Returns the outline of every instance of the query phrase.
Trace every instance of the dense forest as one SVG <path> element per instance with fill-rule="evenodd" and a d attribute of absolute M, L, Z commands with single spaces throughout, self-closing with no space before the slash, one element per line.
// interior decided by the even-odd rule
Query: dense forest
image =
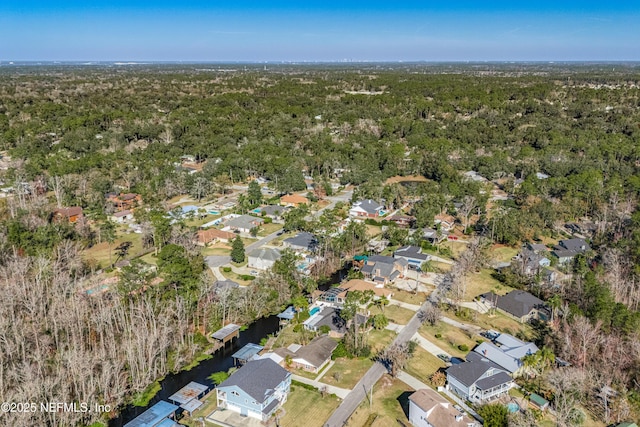
<path fill-rule="evenodd" d="M 394 205 L 411 198 L 418 227 L 430 226 L 436 214 L 454 210 L 454 202 L 467 201 L 474 224 L 466 231 L 511 246 L 557 233 L 561 223 L 588 220 L 598 225 L 591 242 L 593 253 L 579 258 L 571 268 L 572 281 L 559 288 L 537 290 L 554 303 L 559 317 L 540 339 L 572 365 L 571 374 L 555 374 L 548 381 L 567 391 L 564 397 L 602 408 L 601 388 L 606 384 L 618 392 L 598 414 L 609 423 L 612 411 L 629 412 L 640 407 L 640 267 L 640 68 L 630 65 L 539 65 L 274 66 L 208 66 L 0 67 L 0 149 L 4 157 L 0 180 L 15 192 L 0 201 L 0 396 L 5 401 L 96 401 L 118 406 L 160 377 L 189 363 L 207 342 L 200 331 L 230 319 L 247 321 L 270 313 L 316 286 L 291 275 L 286 267 L 254 282 L 248 292 L 212 297 L 212 280 L 204 271 L 203 261 L 184 236 L 193 231 L 165 220 L 166 200 L 178 195 L 215 196 L 236 183 L 260 176 L 277 183 L 278 193 L 305 190 L 304 174 L 324 183 L 334 179 L 357 186 L 353 198 L 372 197 Z M 104 194 L 114 191 L 138 192 L 149 209 L 138 213 L 149 246 L 158 250 L 159 268 L 170 286 L 151 292 L 131 293 L 150 280 L 135 265 L 123 273 L 121 292 L 102 298 L 89 298 L 76 292 L 94 275 L 96 267 L 82 257 L 82 250 L 108 238 Z M 329 266 L 314 277 L 319 280 L 340 265 L 340 259 L 365 243 L 361 230 L 351 230 L 351 238 L 321 240 Z M 15 426 L 88 424 L 98 420 L 96 413 L 26 414 Z M 512 198 L 490 203 L 483 184 L 465 181 L 461 172 L 472 170 L 499 184 Z M 72 226 L 50 220 L 53 207 L 82 206 L 89 223 Z M 329 212 L 312 225 L 299 221 L 290 228 L 328 232 L 336 223 Z M 202 171 L 192 175 L 175 167 L 186 154 L 205 162 Z M 395 175 L 423 175 L 428 181 L 409 187 L 384 183 Z M 517 287 L 536 286 L 514 275 L 502 279 Z M 564 425 L 571 423 L 569 410 Z"/>

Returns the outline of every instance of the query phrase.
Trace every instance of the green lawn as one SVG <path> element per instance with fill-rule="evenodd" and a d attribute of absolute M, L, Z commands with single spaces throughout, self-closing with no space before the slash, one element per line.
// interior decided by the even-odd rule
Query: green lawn
<path fill-rule="evenodd" d="M 372 355 L 389 345 L 396 336 L 396 333 L 387 329 L 377 330 L 374 329 L 369 332 L 367 338 L 372 350 Z"/>
<path fill-rule="evenodd" d="M 282 229 L 282 224 L 271 223 L 269 224 L 264 224 L 260 227 L 260 231 L 257 236 L 263 237 L 273 233 L 281 229 Z"/>
<path fill-rule="evenodd" d="M 467 287 L 464 299 L 466 301 L 471 301 L 476 297 L 484 293 L 492 291 L 497 294 L 503 295 L 514 289 L 503 284 L 491 276 L 494 270 L 492 269 L 483 269 L 478 273 L 470 273 L 467 277 Z"/>
<path fill-rule="evenodd" d="M 518 249 L 503 245 L 494 245 L 489 249 L 489 254 L 494 262 L 510 262 L 512 258 L 518 253 Z"/>
<path fill-rule="evenodd" d="M 417 347 L 414 356 L 410 359 L 405 371 L 416 378 L 427 384 L 430 384 L 429 379 L 431 375 L 439 369 L 447 366 L 444 362 L 420 347 Z"/>
<path fill-rule="evenodd" d="M 224 256 L 225 255 L 230 255 L 231 249 L 230 247 L 222 244 L 217 244 L 215 245 L 210 247 L 206 247 L 201 250 L 201 252 L 203 256 L 218 255 Z"/>
<path fill-rule="evenodd" d="M 407 414 L 408 414 L 408 397 L 414 390 L 404 383 L 385 374 L 373 387 L 373 398 L 371 404 L 369 401 L 369 396 L 364 400 L 349 419 L 346 425 L 350 427 L 360 427 L 365 425 L 369 425 L 373 427 L 378 427 L 399 426 L 398 420 L 402 421 L 405 425 L 409 425 Z M 376 419 L 370 424 L 366 423 Z"/>
<path fill-rule="evenodd" d="M 362 377 L 367 370 L 373 365 L 373 361 L 367 358 L 356 358 L 352 359 L 344 358 L 337 358 L 335 363 L 327 373 L 322 378 L 322 382 L 331 385 L 343 388 L 352 389 Z"/>
<path fill-rule="evenodd" d="M 453 326 L 440 321 L 435 326 L 431 326 L 425 323 L 420 327 L 419 332 L 422 336 L 431 341 L 441 348 L 454 356 L 463 357 L 477 344 L 475 340 L 482 338 L 476 335 L 472 340 L 467 333 Z M 462 351 L 457 347 L 462 344 L 468 345 L 468 351 Z M 436 338 L 435 334 L 440 334 L 442 338 Z"/>
<path fill-rule="evenodd" d="M 280 425 L 283 427 L 293 427 L 303 425 L 306 427 L 321 427 L 331 414 L 340 405 L 340 399 L 328 395 L 323 397 L 320 392 L 309 390 L 300 386 L 292 385 L 286 402 L 283 407 L 284 416 L 280 417 Z"/>
<path fill-rule="evenodd" d="M 94 259 L 102 267 L 107 267 L 111 263 L 115 263 L 117 258 L 115 252 L 115 248 L 121 243 L 127 241 L 133 242 L 129 250 L 126 259 L 130 259 L 143 251 L 142 244 L 142 235 L 137 233 L 129 232 L 131 230 L 125 225 L 119 225 L 116 229 L 116 238 L 113 243 L 103 242 L 85 250 L 84 249 L 83 256 L 85 260 Z"/>
<path fill-rule="evenodd" d="M 523 324 L 501 313 L 496 311 L 495 314 L 476 314 L 474 324 L 475 324 L 485 329 L 492 329 L 514 335 L 519 332 L 523 332 L 528 335 L 531 334 L 532 330 L 528 324 Z"/>

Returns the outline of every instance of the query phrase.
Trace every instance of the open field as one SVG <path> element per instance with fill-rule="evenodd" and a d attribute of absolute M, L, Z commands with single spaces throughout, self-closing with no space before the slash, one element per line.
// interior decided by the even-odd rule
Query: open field
<path fill-rule="evenodd" d="M 493 315 L 483 314 L 476 313 L 475 318 L 473 323 L 485 329 L 492 329 L 514 335 L 519 332 L 523 332 L 528 335 L 532 330 L 528 324 L 523 324 L 497 311 Z"/>
<path fill-rule="evenodd" d="M 259 237 L 263 237 L 271 234 L 281 229 L 282 229 L 282 224 L 270 223 L 268 224 L 263 224 L 260 228 L 260 230 L 258 234 Z"/>
<path fill-rule="evenodd" d="M 489 254 L 493 262 L 508 262 L 518 253 L 518 249 L 503 245 L 493 245 L 489 251 Z"/>
<path fill-rule="evenodd" d="M 101 267 L 106 267 L 111 263 L 115 263 L 117 258 L 115 252 L 115 248 L 121 243 L 127 241 L 132 242 L 132 246 L 129 249 L 126 259 L 130 259 L 143 251 L 142 244 L 142 235 L 137 233 L 127 232 L 131 230 L 126 225 L 124 226 L 119 225 L 116 229 L 117 237 L 113 243 L 109 244 L 108 242 L 104 241 L 82 252 L 84 259 L 88 260 L 93 259 L 98 262 Z"/>
<path fill-rule="evenodd" d="M 446 364 L 435 356 L 420 347 L 417 347 L 413 356 L 404 370 L 411 375 L 429 385 L 429 377 L 440 368 L 444 368 Z"/>
<path fill-rule="evenodd" d="M 491 276 L 493 269 L 483 269 L 478 273 L 470 273 L 467 277 L 467 287 L 464 300 L 471 301 L 476 297 L 484 293 L 493 291 L 495 294 L 503 295 L 514 289 L 505 285 Z"/>
<path fill-rule="evenodd" d="M 351 359 L 345 358 L 337 358 L 335 363 L 327 373 L 322 378 L 322 382 L 331 385 L 337 386 L 343 388 L 352 389 L 358 382 L 369 368 L 373 365 L 373 361 L 368 358 L 355 358 Z"/>
<path fill-rule="evenodd" d="M 458 348 L 459 345 L 465 344 L 470 351 L 476 344 L 475 338 L 480 339 L 481 337 L 477 336 L 473 339 L 469 338 L 467 333 L 453 326 L 440 321 L 435 326 L 431 326 L 426 323 L 420 327 L 419 332 L 421 335 L 441 348 L 456 357 L 465 357 L 469 350 L 463 351 Z M 436 333 L 440 335 L 440 339 L 435 337 Z"/>
<path fill-rule="evenodd" d="M 367 425 L 373 427 L 378 427 L 399 426 L 397 419 L 408 426 L 408 397 L 414 390 L 404 383 L 385 374 L 373 387 L 373 398 L 370 405 L 369 397 L 363 401 L 350 418 L 346 425 L 350 427 L 359 427 Z M 367 424 L 368 421 L 375 419 L 371 424 Z"/>
<path fill-rule="evenodd" d="M 339 405 L 340 399 L 328 395 L 324 397 L 317 391 L 313 391 L 293 384 L 287 400 L 283 407 L 284 416 L 280 417 L 280 425 L 283 427 L 295 427 L 303 425 L 306 427 L 321 427 L 331 414 Z"/>
<path fill-rule="evenodd" d="M 417 293 L 410 292 L 403 290 L 397 289 L 393 289 L 393 299 L 405 303 L 417 305 L 421 305 L 426 300 L 427 294 L 421 292 Z"/>
<path fill-rule="evenodd" d="M 377 314 L 382 313 L 388 318 L 389 322 L 396 323 L 402 325 L 406 325 L 409 321 L 415 314 L 413 311 L 400 307 L 396 305 L 387 305 L 382 311 L 381 308 L 374 306 L 370 307 L 371 316 L 375 316 Z"/>

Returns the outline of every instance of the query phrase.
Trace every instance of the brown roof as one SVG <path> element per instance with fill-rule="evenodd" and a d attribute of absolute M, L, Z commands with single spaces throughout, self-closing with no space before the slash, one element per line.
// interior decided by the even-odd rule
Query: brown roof
<path fill-rule="evenodd" d="M 206 230 L 199 230 L 197 233 L 198 241 L 205 244 L 210 242 L 216 239 L 225 239 L 230 240 L 237 236 L 233 233 L 224 231 L 217 229 L 213 228 Z"/>
<path fill-rule="evenodd" d="M 294 352 L 286 348 L 279 348 L 274 350 L 275 353 L 284 358 L 290 356 L 293 358 L 300 358 L 310 363 L 317 368 L 320 368 L 323 363 L 329 359 L 337 346 L 337 342 L 327 336 L 320 336 L 312 340 L 308 345 L 302 346 L 296 351 Z"/>
<path fill-rule="evenodd" d="M 139 196 L 138 195 L 133 193 L 126 193 L 128 194 L 121 195 L 119 198 L 120 200 L 125 201 L 132 200 Z"/>
<path fill-rule="evenodd" d="M 83 211 L 82 207 L 77 206 L 73 206 L 75 207 L 61 208 L 55 209 L 54 212 L 55 215 L 60 215 L 69 218 L 69 217 L 82 215 Z"/>
<path fill-rule="evenodd" d="M 130 210 L 125 210 L 123 211 L 114 213 L 113 216 L 117 218 L 123 217 L 128 215 L 132 214 L 132 211 Z"/>
<path fill-rule="evenodd" d="M 446 400 L 432 389 L 420 389 L 409 396 L 409 400 L 418 406 L 419 408 L 428 413 L 426 418 L 429 423 L 435 427 L 465 426 L 473 422 L 470 418 L 460 412 L 452 407 L 451 403 Z M 456 416 L 461 416 L 463 417 L 456 422 Z"/>
<path fill-rule="evenodd" d="M 298 195 L 285 195 L 280 198 L 281 203 L 302 204 L 307 204 L 310 202 L 309 201 L 306 197 Z"/>
<path fill-rule="evenodd" d="M 389 297 L 393 295 L 392 291 L 388 289 L 376 287 L 374 284 L 360 279 L 352 279 L 347 282 L 338 286 L 344 290 L 343 295 L 350 291 L 361 291 L 372 290 L 376 296 L 381 297 Z"/>

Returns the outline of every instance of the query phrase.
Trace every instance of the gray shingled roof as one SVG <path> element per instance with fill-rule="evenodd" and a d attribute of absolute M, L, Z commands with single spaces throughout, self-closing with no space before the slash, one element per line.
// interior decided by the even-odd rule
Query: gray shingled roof
<path fill-rule="evenodd" d="M 488 390 L 492 388 L 512 381 L 512 379 L 507 373 L 503 372 L 499 372 L 499 373 L 489 377 L 481 379 L 482 380 L 477 381 L 476 385 L 479 389 L 484 390 Z"/>
<path fill-rule="evenodd" d="M 273 390 L 290 376 L 291 374 L 271 359 L 266 358 L 249 361 L 222 383 L 218 386 L 219 388 L 235 386 L 241 389 L 262 405 Z"/>
<path fill-rule="evenodd" d="M 267 206 L 261 207 L 261 212 L 265 212 L 265 215 L 278 216 L 282 216 L 288 209 L 289 208 L 278 205 L 269 205 Z"/>
<path fill-rule="evenodd" d="M 251 257 L 269 261 L 275 261 L 281 258 L 281 254 L 278 250 L 274 248 L 263 247 L 254 250 L 247 256 Z"/>
<path fill-rule="evenodd" d="M 241 216 L 231 219 L 224 225 L 234 228 L 250 229 L 255 227 L 265 222 L 263 219 L 247 215 L 241 215 Z"/>
<path fill-rule="evenodd" d="M 426 261 L 430 258 L 427 254 L 420 253 L 420 248 L 416 246 L 404 246 L 394 251 L 394 258 L 401 257 L 406 257 L 414 259 Z"/>
<path fill-rule="evenodd" d="M 305 250 L 311 251 L 315 248 L 318 243 L 317 238 L 312 234 L 308 232 L 299 232 L 296 236 L 285 239 L 283 242 L 291 246 L 299 248 L 303 248 Z"/>
<path fill-rule="evenodd" d="M 473 360 L 467 360 L 467 362 L 451 366 L 446 370 L 447 374 L 455 378 L 463 384 L 469 387 L 477 381 L 490 369 L 501 369 L 494 364 L 480 358 Z"/>
<path fill-rule="evenodd" d="M 530 313 L 532 309 L 544 306 L 544 302 L 528 292 L 520 290 L 515 290 L 503 296 L 497 298 L 497 307 L 519 318 L 524 316 Z"/>
<path fill-rule="evenodd" d="M 356 203 L 359 207 L 365 211 L 370 214 L 373 214 L 377 212 L 377 210 L 381 209 L 383 205 L 381 205 L 375 201 L 369 199 L 367 200 L 363 200 Z"/>

